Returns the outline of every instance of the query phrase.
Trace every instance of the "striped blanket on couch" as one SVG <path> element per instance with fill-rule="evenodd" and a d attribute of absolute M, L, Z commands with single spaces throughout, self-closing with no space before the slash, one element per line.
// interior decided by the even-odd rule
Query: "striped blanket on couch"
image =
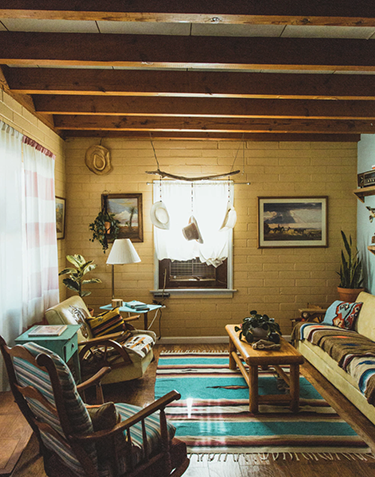
<path fill-rule="evenodd" d="M 338 364 L 343 369 L 355 379 L 361 392 L 363 393 L 370 404 L 375 405 L 375 342 L 364 336 L 354 331 L 340 328 L 334 326 L 312 323 L 298 323 L 293 331 L 292 340 L 302 340 L 304 339 L 321 348 L 331 356 Z"/>

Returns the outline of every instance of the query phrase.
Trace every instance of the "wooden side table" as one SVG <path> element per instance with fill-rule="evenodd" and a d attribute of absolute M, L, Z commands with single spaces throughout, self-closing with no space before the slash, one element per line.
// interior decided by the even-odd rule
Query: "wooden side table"
<path fill-rule="evenodd" d="M 239 339 L 239 332 L 234 331 L 235 325 L 226 325 L 225 328 L 229 336 L 229 369 L 236 369 L 237 365 L 249 387 L 249 411 L 257 414 L 259 403 L 289 402 L 292 412 L 298 412 L 299 408 L 299 365 L 304 363 L 304 357 L 291 345 L 285 340 L 282 337 L 280 341 L 281 346 L 280 350 L 261 350 L 253 349 L 251 345 Z M 290 394 L 258 395 L 258 370 L 259 366 L 267 366 L 272 364 L 279 376 L 289 385 Z M 289 366 L 290 370 L 289 375 L 280 367 L 284 365 Z M 241 360 L 243 359 L 248 366 L 248 371 Z"/>
<path fill-rule="evenodd" d="M 309 305 L 305 308 L 299 308 L 300 317 L 291 319 L 292 327 L 297 323 L 302 321 L 309 322 L 314 322 L 319 323 L 323 321 L 327 309 L 316 305 Z"/>
<path fill-rule="evenodd" d="M 80 363 L 79 359 L 78 348 L 77 331 L 80 329 L 81 325 L 67 325 L 67 329 L 59 336 L 29 336 L 29 334 L 36 326 L 31 328 L 14 340 L 17 345 L 22 345 L 29 342 L 33 342 L 54 352 L 62 358 L 67 364 L 70 359 L 72 359 L 74 370 L 74 378 L 78 384 L 81 380 Z"/>

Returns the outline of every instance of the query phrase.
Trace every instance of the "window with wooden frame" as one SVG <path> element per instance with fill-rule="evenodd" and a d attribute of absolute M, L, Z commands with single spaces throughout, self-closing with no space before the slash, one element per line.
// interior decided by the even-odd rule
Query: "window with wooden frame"
<path fill-rule="evenodd" d="M 232 242 L 233 228 L 222 228 L 223 223 L 228 207 L 233 204 L 233 181 L 203 181 L 188 183 L 177 181 L 154 181 L 154 203 L 162 202 L 169 217 L 168 229 L 162 229 L 156 226 L 154 228 L 155 256 L 155 292 L 179 290 L 193 291 L 212 290 L 232 290 Z M 200 230 L 201 242 L 194 239 L 188 240 L 182 231 L 192 222 L 192 216 Z"/>

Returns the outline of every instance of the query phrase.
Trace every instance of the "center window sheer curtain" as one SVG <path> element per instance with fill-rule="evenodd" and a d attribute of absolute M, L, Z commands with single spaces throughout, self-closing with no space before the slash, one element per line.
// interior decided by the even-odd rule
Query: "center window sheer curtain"
<path fill-rule="evenodd" d="M 231 230 L 220 231 L 227 209 L 228 200 L 231 204 L 233 196 L 233 183 L 225 181 L 203 181 L 191 183 L 186 183 L 178 181 L 154 181 L 153 185 L 154 195 L 154 202 L 162 200 L 166 207 L 170 218 L 170 229 L 166 230 L 154 227 L 155 250 L 158 260 L 169 259 L 183 261 L 199 258 L 201 262 L 218 267 L 228 256 Z M 204 242 L 202 245 L 195 240 L 187 241 L 183 235 L 182 230 L 188 223 L 191 215 L 195 217 Z"/>

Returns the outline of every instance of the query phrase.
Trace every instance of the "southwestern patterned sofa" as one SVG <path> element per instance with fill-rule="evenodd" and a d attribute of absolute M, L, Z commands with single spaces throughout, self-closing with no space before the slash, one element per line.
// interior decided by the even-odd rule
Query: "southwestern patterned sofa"
<path fill-rule="evenodd" d="M 320 323 L 298 323 L 293 330 L 292 338 L 296 347 L 302 355 L 371 421 L 375 424 L 375 296 L 362 291 L 355 300 L 358 305 L 355 318 L 348 329 L 337 326 Z M 336 317 L 334 323 L 341 321 Z"/>

